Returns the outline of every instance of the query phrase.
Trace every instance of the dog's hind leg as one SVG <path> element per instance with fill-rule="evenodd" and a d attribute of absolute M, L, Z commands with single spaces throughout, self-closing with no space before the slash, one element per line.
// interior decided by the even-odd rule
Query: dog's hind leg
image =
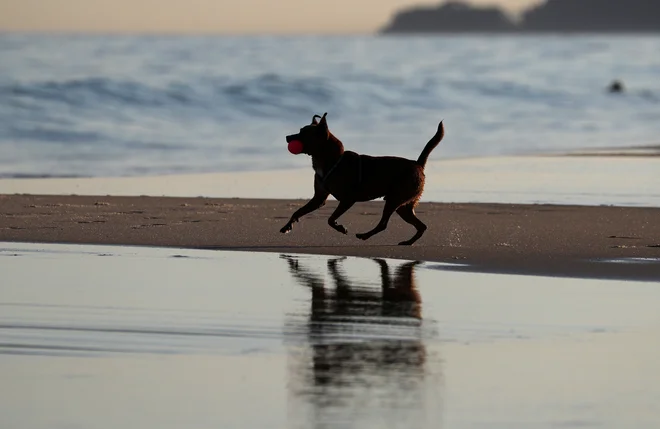
<path fill-rule="evenodd" d="M 337 223 L 337 219 L 342 215 L 355 204 L 355 201 L 340 201 L 338 206 L 329 218 L 328 223 L 332 228 L 344 234 L 347 234 L 347 230 L 344 226 Z"/>
<path fill-rule="evenodd" d="M 376 227 L 370 231 L 366 233 L 362 233 L 356 234 L 356 237 L 362 240 L 366 240 L 378 233 L 386 229 L 390 218 L 399 205 L 398 203 L 395 203 L 390 200 L 386 200 L 381 219 Z"/>
<path fill-rule="evenodd" d="M 408 240 L 400 242 L 399 245 L 411 245 L 419 239 L 423 235 L 427 228 L 427 227 L 420 219 L 415 216 L 414 210 L 415 202 L 403 205 L 396 210 L 397 214 L 405 221 L 415 227 L 417 231 L 415 235 Z"/>

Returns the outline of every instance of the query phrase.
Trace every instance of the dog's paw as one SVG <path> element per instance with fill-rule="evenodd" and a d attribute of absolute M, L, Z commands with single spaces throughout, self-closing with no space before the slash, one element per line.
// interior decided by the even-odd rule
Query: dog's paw
<path fill-rule="evenodd" d="M 400 242 L 399 241 L 398 245 L 403 246 L 410 246 L 414 243 L 412 242 L 414 241 L 408 240 Z"/>
<path fill-rule="evenodd" d="M 333 227 L 339 232 L 345 234 L 349 233 L 348 232 L 346 228 L 342 225 L 337 225 Z"/>
<path fill-rule="evenodd" d="M 357 239 L 366 240 L 371 237 L 366 233 L 360 233 L 356 234 Z"/>
<path fill-rule="evenodd" d="M 280 231 L 281 233 L 286 234 L 292 231 L 292 224 L 289 223 L 280 229 Z"/>

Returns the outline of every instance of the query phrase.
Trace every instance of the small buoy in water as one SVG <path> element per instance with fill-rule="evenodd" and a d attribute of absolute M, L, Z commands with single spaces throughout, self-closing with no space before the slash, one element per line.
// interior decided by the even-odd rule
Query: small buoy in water
<path fill-rule="evenodd" d="M 624 87 L 623 83 L 619 80 L 615 80 L 609 85 L 608 90 L 611 93 L 620 93 L 624 91 Z"/>

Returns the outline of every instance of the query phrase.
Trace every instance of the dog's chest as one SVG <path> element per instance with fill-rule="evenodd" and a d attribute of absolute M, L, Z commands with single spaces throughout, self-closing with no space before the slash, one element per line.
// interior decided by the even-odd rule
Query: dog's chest
<path fill-rule="evenodd" d="M 317 176 L 322 179 L 323 179 L 324 176 L 322 168 L 318 167 L 313 169 L 315 170 Z"/>

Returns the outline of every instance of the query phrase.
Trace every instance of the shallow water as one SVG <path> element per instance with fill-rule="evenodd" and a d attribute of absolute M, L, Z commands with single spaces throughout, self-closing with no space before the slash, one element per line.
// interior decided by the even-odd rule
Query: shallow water
<path fill-rule="evenodd" d="M 445 428 L 656 427 L 660 422 L 660 344 L 660 317 L 657 311 L 660 289 L 656 283 L 566 279 L 442 271 L 441 264 L 355 258 L 223 252 L 171 249 L 3 243 L 0 247 L 0 421 L 5 428 L 271 427 L 366 428 L 396 427 Z"/>
<path fill-rule="evenodd" d="M 660 207 L 660 197 L 656 183 L 660 183 L 660 158 L 604 157 L 507 157 L 455 160 L 429 163 L 426 168 L 426 182 L 422 202 L 481 202 L 488 203 L 606 205 L 648 207 Z M 153 196 L 243 198 L 310 199 L 313 193 L 311 165 L 303 169 L 256 172 L 247 172 L 126 178 L 62 178 L 40 179 L 0 179 L 0 194 L 75 195 Z"/>

